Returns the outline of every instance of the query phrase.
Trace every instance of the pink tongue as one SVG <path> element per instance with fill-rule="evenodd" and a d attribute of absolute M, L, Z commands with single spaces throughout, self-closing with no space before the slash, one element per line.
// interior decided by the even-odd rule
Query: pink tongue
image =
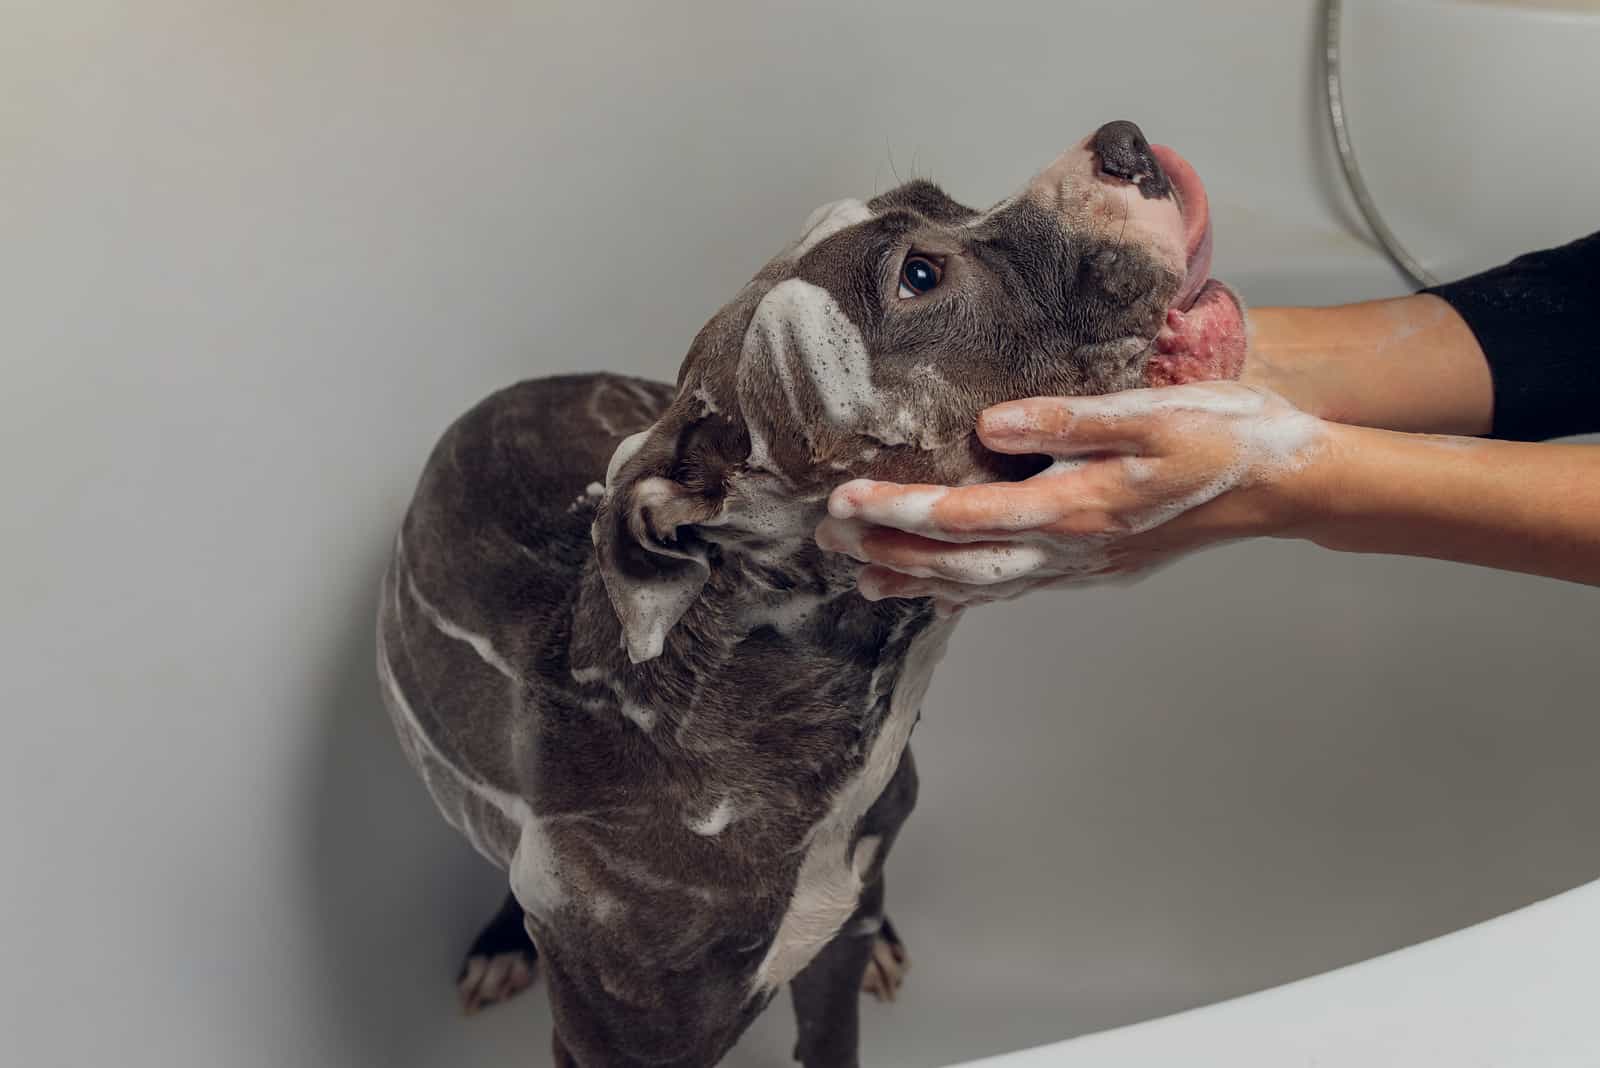
<path fill-rule="evenodd" d="M 1162 145 L 1151 145 L 1152 152 L 1174 186 L 1184 224 L 1187 261 L 1187 277 L 1173 305 L 1180 310 L 1188 310 L 1209 277 L 1212 258 L 1212 238 L 1208 199 L 1202 182 L 1188 161 L 1169 147 Z"/>
<path fill-rule="evenodd" d="M 1243 368 L 1247 345 L 1241 307 L 1226 286 L 1210 280 L 1213 247 L 1207 195 L 1198 175 L 1183 157 L 1166 146 L 1152 145 L 1152 151 L 1174 187 L 1184 228 L 1187 275 L 1167 314 L 1166 323 L 1158 335 L 1146 365 L 1146 379 L 1149 386 L 1175 385 L 1195 381 L 1237 378 Z"/>

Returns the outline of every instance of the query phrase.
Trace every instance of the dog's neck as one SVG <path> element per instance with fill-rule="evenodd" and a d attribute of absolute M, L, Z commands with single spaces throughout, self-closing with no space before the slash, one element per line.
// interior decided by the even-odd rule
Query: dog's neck
<path fill-rule="evenodd" d="M 908 644 L 935 619 L 928 601 L 867 602 L 855 589 L 856 562 L 818 549 L 809 534 L 822 514 L 813 506 L 792 525 L 806 535 L 757 539 L 719 538 L 711 553 L 711 573 L 697 600 L 670 631 L 659 655 L 636 665 L 629 660 L 619 622 L 598 572 L 590 567 L 581 587 L 569 656 L 574 680 L 608 688 L 626 714 L 665 752 L 737 744 L 736 736 L 775 712 L 804 719 L 815 700 L 818 716 L 856 715 L 863 721 L 875 714 L 870 702 L 849 700 L 853 680 L 865 696 L 872 675 L 896 672 Z M 837 690 L 840 700 L 818 700 L 820 690 Z"/>

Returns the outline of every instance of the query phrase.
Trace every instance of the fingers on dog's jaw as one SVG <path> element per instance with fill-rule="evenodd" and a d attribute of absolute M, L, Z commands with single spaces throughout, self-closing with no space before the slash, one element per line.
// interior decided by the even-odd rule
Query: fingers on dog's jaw
<path fill-rule="evenodd" d="M 829 498 L 829 512 L 832 517 L 843 520 L 854 519 L 910 531 L 926 532 L 933 507 L 949 490 L 945 487 L 917 484 L 905 485 L 864 480 L 854 480 L 835 489 Z"/>
<path fill-rule="evenodd" d="M 907 579 L 896 596 L 932 598 L 941 615 L 956 614 L 966 609 L 1015 599 L 1031 592 L 1101 582 L 1115 573 L 1112 564 L 1085 567 L 1069 574 L 1045 574 L 1025 577 L 991 585 L 976 585 L 941 579 Z"/>
<path fill-rule="evenodd" d="M 1032 398 L 994 407 L 980 414 L 977 429 L 981 442 L 993 451 L 1016 454 L 1040 453 L 1060 457 L 1071 457 L 1100 452 L 1138 452 L 1152 431 L 1149 405 L 1130 400 L 1130 393 L 1102 397 L 1056 397 Z"/>
<path fill-rule="evenodd" d="M 963 540 L 994 538 L 1047 526 L 1059 520 L 1065 512 L 1057 494 L 1062 486 L 1030 481 L 1021 483 L 994 483 L 963 487 L 950 491 L 933 505 L 929 519 L 936 538 L 940 533 L 964 535 Z"/>
<path fill-rule="evenodd" d="M 875 547 L 886 532 L 898 531 L 949 544 L 971 544 L 988 541 L 1003 541 L 1024 532 L 1052 527 L 1082 508 L 1063 480 L 1079 477 L 1068 471 L 1048 478 L 1020 483 L 993 483 L 953 488 L 892 486 L 884 483 L 852 504 L 853 520 L 829 519 L 818 531 L 829 543 L 820 545 L 832 551 L 851 552 L 848 539 L 858 537 L 866 550 L 865 557 L 852 552 L 859 559 L 877 559 Z"/>
<path fill-rule="evenodd" d="M 967 543 L 998 538 L 1049 525 L 1067 513 L 1063 501 L 1063 481 L 1073 473 L 1064 471 L 1051 476 L 1017 483 L 989 483 L 956 488 L 857 481 L 845 484 L 834 491 L 828 503 L 831 520 L 858 522 L 920 535 L 945 542 Z"/>
<path fill-rule="evenodd" d="M 934 579 L 974 586 L 992 586 L 1033 574 L 1048 563 L 1048 553 L 1039 545 L 1002 542 L 981 542 L 953 545 L 897 531 L 879 529 L 869 531 L 864 540 L 866 554 L 874 565 L 914 579 Z"/>
<path fill-rule="evenodd" d="M 935 604 L 936 614 L 943 618 L 955 615 L 968 608 L 1010 598 L 1019 594 L 1023 589 L 1031 588 L 1036 580 L 1018 580 L 991 586 L 981 586 L 934 578 L 920 578 L 900 575 L 888 571 L 884 580 L 897 592 L 887 595 L 902 598 L 931 598 Z"/>
<path fill-rule="evenodd" d="M 993 406 L 980 413 L 976 429 L 981 441 L 994 451 L 1016 453 L 1038 451 L 1036 444 L 1061 436 L 1073 421 L 1069 399 L 1057 397 L 1035 397 Z"/>
<path fill-rule="evenodd" d="M 847 520 L 856 517 L 859 502 L 881 484 L 867 479 L 855 479 L 840 485 L 829 494 L 828 511 L 830 517 L 840 520 Z"/>
<path fill-rule="evenodd" d="M 894 598 L 915 598 L 925 595 L 916 591 L 926 584 L 924 580 L 900 573 L 891 569 L 874 565 L 866 568 L 858 576 L 857 587 L 862 596 L 869 601 L 877 601 Z"/>
<path fill-rule="evenodd" d="M 860 547 L 863 560 L 874 566 L 873 570 L 886 569 L 904 578 L 923 578 L 934 577 L 941 573 L 941 565 L 944 557 L 966 549 L 895 529 L 868 527 L 862 533 Z"/>
<path fill-rule="evenodd" d="M 862 542 L 863 525 L 855 520 L 844 520 L 829 516 L 821 522 L 814 533 L 814 538 L 819 548 L 825 551 L 843 554 L 862 562 L 867 560 Z"/>
<path fill-rule="evenodd" d="M 941 487 L 917 484 L 903 484 L 865 479 L 854 479 L 835 488 L 830 495 L 828 505 L 829 515 L 839 519 L 866 518 L 866 510 L 882 511 L 892 507 L 908 495 L 923 495 L 938 491 Z"/>

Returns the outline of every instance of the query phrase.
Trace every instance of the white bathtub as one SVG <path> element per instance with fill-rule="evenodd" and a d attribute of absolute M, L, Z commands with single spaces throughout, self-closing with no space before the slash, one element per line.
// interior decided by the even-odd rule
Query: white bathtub
<path fill-rule="evenodd" d="M 1337 302 L 1403 291 L 1401 280 L 1346 224 L 1314 98 L 1312 2 L 924 3 L 471 5 L 394 0 L 318 5 L 91 0 L 10 11 L 0 32 L 0 430 L 3 756 L 0 1031 L 15 1063 L 413 1068 L 546 1063 L 549 1019 L 539 996 L 463 1021 L 451 994 L 458 957 L 504 886 L 439 820 L 390 736 L 372 681 L 371 609 L 380 561 L 424 455 L 444 423 L 485 392 L 522 376 L 600 366 L 669 378 L 698 325 L 823 200 L 880 189 L 913 169 L 976 201 L 997 200 L 1064 143 L 1125 115 L 1191 156 L 1213 191 L 1219 270 L 1255 302 Z M 1224 1002 L 1468 927 L 1600 877 L 1600 660 L 1594 653 L 1600 591 L 1426 562 L 1348 557 L 1267 543 L 1215 551 L 1127 590 L 1063 594 L 975 615 L 957 635 L 916 734 L 923 798 L 888 867 L 891 908 L 916 964 L 898 1004 L 865 1007 L 864 1064 L 923 1067 L 1003 1054 Z M 1592 1054 L 1588 1030 L 1553 1028 L 1515 1053 L 1493 1013 L 1567 1012 L 1593 984 L 1579 953 L 1556 959 L 1549 927 L 1590 938 L 1597 906 L 1589 890 L 1401 958 L 1035 1055 L 1037 1063 L 1383 1063 L 1424 1064 L 1459 1032 L 1506 1064 L 1561 1064 Z M 1466 187 L 1424 182 L 1425 204 L 1408 198 L 1417 164 L 1375 120 L 1359 10 L 1352 17 L 1352 107 L 1358 142 L 1397 230 L 1445 269 L 1583 229 L 1553 192 L 1519 200 L 1526 228 L 1449 229 Z M 787 1064 L 793 1023 L 780 1003 L 728 1058 L 733 1068 Z M 1410 1022 L 1413 1046 L 1361 1046 Z"/>
<path fill-rule="evenodd" d="M 1246 1068 L 1301 1064 L 1338 1066 L 1467 1064 L 1586 1068 L 1600 1061 L 1600 1034 L 1594 1024 L 1592 992 L 1600 973 L 1593 948 L 1600 937 L 1600 886 L 1592 884 L 1512 914 L 1370 962 L 1219 1005 L 1084 1038 L 974 1062 L 988 1068 L 1094 1068 L 1178 1064 L 1200 1068 Z"/>

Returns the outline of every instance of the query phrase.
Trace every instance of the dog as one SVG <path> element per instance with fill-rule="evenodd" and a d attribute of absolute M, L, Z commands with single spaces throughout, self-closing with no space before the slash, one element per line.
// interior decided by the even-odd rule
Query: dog
<path fill-rule="evenodd" d="M 858 563 L 818 549 L 813 537 L 831 488 L 852 478 L 946 484 L 1028 478 L 1047 461 L 987 453 L 973 434 L 977 412 L 994 403 L 1036 395 L 1094 394 L 1238 374 L 1246 343 L 1242 305 L 1210 272 L 1211 234 L 1205 192 L 1189 164 L 1127 122 L 1109 123 L 1074 145 L 1012 196 L 984 212 L 961 205 L 928 180 L 824 206 L 695 337 L 674 386 L 599 372 L 527 381 L 494 394 L 456 420 L 432 451 L 398 535 L 381 591 L 376 668 L 403 750 L 447 820 L 509 877 L 510 897 L 470 949 L 458 986 L 468 1011 L 511 996 L 543 972 L 551 1004 L 558 1066 L 687 1068 L 715 1064 L 785 984 L 799 1021 L 795 1058 L 808 1068 L 856 1065 L 860 991 L 893 996 L 907 956 L 885 912 L 883 863 L 919 790 L 908 739 L 954 622 L 923 600 L 866 601 L 853 588 Z"/>

